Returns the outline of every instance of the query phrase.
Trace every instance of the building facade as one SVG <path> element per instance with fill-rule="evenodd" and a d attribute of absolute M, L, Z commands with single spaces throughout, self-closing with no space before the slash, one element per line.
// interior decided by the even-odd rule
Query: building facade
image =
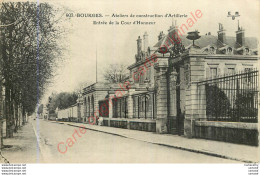
<path fill-rule="evenodd" d="M 139 36 L 137 40 L 137 52 L 135 56 L 135 62 L 128 67 L 130 75 L 126 82 L 117 84 L 96 83 L 83 89 L 83 92 L 79 95 L 78 112 L 82 118 L 82 121 L 93 124 L 93 121 L 101 116 L 104 118 L 104 125 L 107 126 L 163 133 L 168 133 L 182 135 L 190 138 L 195 137 L 225 141 L 236 142 L 238 135 L 235 133 L 242 133 L 243 138 L 239 139 L 238 143 L 242 143 L 255 145 L 258 134 L 257 123 L 258 125 L 258 71 L 256 70 L 259 58 L 257 49 L 258 43 L 257 39 L 252 37 L 249 38 L 245 37 L 245 30 L 238 26 L 235 36 L 226 36 L 225 31 L 221 23 L 216 37 L 209 33 L 202 36 L 198 35 L 198 31 L 188 33 L 188 35 L 173 35 L 178 32 L 178 26 L 171 26 L 166 35 L 161 32 L 158 37 L 158 41 L 153 47 L 149 47 L 147 32 L 143 35 L 143 39 Z M 249 102 L 245 104 L 246 110 L 239 105 L 245 103 L 240 100 L 241 98 Z M 249 111 L 242 115 L 240 111 Z M 169 39 L 174 41 L 169 44 Z"/>

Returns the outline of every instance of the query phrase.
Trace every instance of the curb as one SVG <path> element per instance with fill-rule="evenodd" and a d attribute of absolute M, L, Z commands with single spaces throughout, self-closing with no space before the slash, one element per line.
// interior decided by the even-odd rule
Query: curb
<path fill-rule="evenodd" d="M 96 129 L 86 127 L 86 129 L 90 130 L 104 133 L 113 135 L 118 136 L 125 138 L 127 138 L 144 142 L 157 145 L 173 148 L 177 149 L 191 152 L 198 153 L 215 157 L 238 161 L 245 163 L 259 163 L 254 161 L 248 160 L 237 158 L 232 157 L 216 153 L 214 153 L 209 151 L 203 150 L 198 150 L 184 147 L 171 145 L 169 144 L 160 143 L 156 142 L 145 141 L 145 140 L 135 138 L 126 136 L 125 135 L 113 133 Z M 76 127 L 81 127 L 74 124 L 70 123 L 57 122 L 60 124 L 67 124 L 65 125 Z M 57 123 L 56 121 L 55 123 Z"/>

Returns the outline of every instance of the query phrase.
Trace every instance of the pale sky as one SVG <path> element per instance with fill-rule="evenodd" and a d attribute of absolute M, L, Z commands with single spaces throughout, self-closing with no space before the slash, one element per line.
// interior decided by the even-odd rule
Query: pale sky
<path fill-rule="evenodd" d="M 54 83 L 45 94 L 45 98 L 49 96 L 52 91 L 60 92 L 63 91 L 72 91 L 77 88 L 83 82 L 95 82 L 96 47 L 98 54 L 98 79 L 102 80 L 103 71 L 109 63 L 123 63 L 129 65 L 135 62 L 136 49 L 137 51 L 136 40 L 138 36 L 143 36 L 144 32 L 147 32 L 149 36 L 149 45 L 152 46 L 157 42 L 157 36 L 161 30 L 166 34 L 172 22 L 172 18 L 115 18 L 110 17 L 96 18 L 77 18 L 75 17 L 70 19 L 70 24 L 63 23 L 70 31 L 65 42 L 68 47 L 64 57 L 66 61 L 59 64 L 57 71 L 57 75 L 54 79 Z M 203 15 L 189 31 L 199 29 L 201 36 L 210 31 L 212 35 L 217 35 L 218 23 L 222 23 L 226 31 L 226 36 L 234 36 L 237 29 L 237 21 L 227 17 L 228 10 L 233 14 L 237 11 L 242 15 L 239 18 L 240 24 L 245 30 L 246 37 L 251 36 L 258 37 L 259 33 L 259 7 L 260 9 L 259 0 L 202 0 L 198 1 L 192 0 L 155 0 L 151 1 L 145 0 L 123 0 L 119 1 L 107 0 L 69 0 L 65 1 L 47 1 L 55 5 L 67 7 L 75 13 L 102 13 L 103 15 L 122 14 L 160 14 L 165 15 L 166 13 L 177 14 L 187 14 L 188 18 L 173 18 L 173 20 L 177 20 L 177 25 L 186 24 L 186 20 L 191 16 L 190 12 L 194 12 L 199 9 Z M 93 25 L 92 21 L 111 21 L 128 21 L 132 22 L 137 20 L 144 21 L 155 21 L 156 25 L 120 25 L 116 26 L 102 25 Z"/>

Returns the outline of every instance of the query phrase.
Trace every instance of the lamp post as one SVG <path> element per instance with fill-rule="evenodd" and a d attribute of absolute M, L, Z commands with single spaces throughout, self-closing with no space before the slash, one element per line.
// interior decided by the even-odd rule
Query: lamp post
<path fill-rule="evenodd" d="M 227 17 L 231 17 L 233 21 L 234 19 L 235 21 L 235 18 L 240 16 L 239 12 L 236 11 L 234 15 L 233 16 L 229 10 Z M 240 29 L 239 24 L 239 20 L 237 20 L 238 22 L 238 30 L 242 30 L 242 26 Z"/>
<path fill-rule="evenodd" d="M 227 17 L 231 17 L 233 21 L 234 19 L 235 21 L 235 18 L 240 16 L 239 12 L 235 12 L 235 14 L 233 16 L 229 10 L 228 15 Z"/>

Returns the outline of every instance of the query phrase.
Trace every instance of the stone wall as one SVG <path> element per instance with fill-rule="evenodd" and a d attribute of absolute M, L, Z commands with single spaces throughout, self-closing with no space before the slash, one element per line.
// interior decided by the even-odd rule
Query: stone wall
<path fill-rule="evenodd" d="M 195 132 L 194 136 L 197 138 L 200 138 L 214 140 L 229 142 L 234 143 L 258 146 L 258 134 L 259 136 L 258 130 L 257 123 L 243 123 L 225 122 L 221 122 L 201 121 L 196 121 L 194 127 Z"/>
<path fill-rule="evenodd" d="M 139 119 L 114 119 L 104 118 L 103 124 L 105 125 L 103 126 L 108 126 L 112 127 L 128 129 L 144 131 L 153 132 L 157 131 L 156 130 L 156 121 L 154 120 L 147 120 L 147 121 Z"/>

